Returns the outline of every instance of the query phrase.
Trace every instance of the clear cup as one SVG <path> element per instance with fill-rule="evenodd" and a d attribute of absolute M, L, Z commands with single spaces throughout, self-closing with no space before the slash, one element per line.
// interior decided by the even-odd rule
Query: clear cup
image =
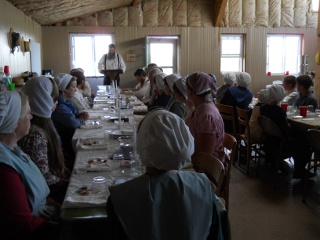
<path fill-rule="evenodd" d="M 97 176 L 92 179 L 92 190 L 93 194 L 101 193 L 106 192 L 107 186 L 107 182 L 105 177 L 101 176 Z"/>
<path fill-rule="evenodd" d="M 78 178 L 79 176 L 79 182 L 80 180 L 81 187 L 86 187 L 84 179 L 84 175 L 85 175 L 88 169 L 87 170 L 87 166 L 81 165 L 82 166 L 78 166 L 75 168 Z"/>

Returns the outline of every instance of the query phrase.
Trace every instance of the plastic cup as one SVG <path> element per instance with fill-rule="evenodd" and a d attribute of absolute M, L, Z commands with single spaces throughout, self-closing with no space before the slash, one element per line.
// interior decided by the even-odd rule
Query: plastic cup
<path fill-rule="evenodd" d="M 307 106 L 301 106 L 299 107 L 300 113 L 300 114 L 302 117 L 306 117 L 307 115 Z"/>
<path fill-rule="evenodd" d="M 287 112 L 288 104 L 289 103 L 282 102 L 280 105 L 285 111 L 286 112 Z"/>
<path fill-rule="evenodd" d="M 15 83 L 9 83 L 8 85 L 9 91 L 14 91 L 15 89 Z"/>
<path fill-rule="evenodd" d="M 93 194 L 101 193 L 106 192 L 107 187 L 107 183 L 105 177 L 101 176 L 96 176 L 98 177 L 94 177 L 92 183 L 92 188 Z"/>

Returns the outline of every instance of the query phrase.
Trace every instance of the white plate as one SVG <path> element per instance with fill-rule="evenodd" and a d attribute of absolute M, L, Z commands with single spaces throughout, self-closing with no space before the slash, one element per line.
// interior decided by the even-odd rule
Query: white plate
<path fill-rule="evenodd" d="M 104 139 L 83 139 L 79 141 L 80 147 L 84 150 L 103 149 L 107 149 L 107 141 Z"/>

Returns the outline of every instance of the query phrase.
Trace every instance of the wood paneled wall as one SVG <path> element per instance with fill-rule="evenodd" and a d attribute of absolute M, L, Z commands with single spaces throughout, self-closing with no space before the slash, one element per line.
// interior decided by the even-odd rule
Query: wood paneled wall
<path fill-rule="evenodd" d="M 131 51 L 137 54 L 137 58 L 136 62 L 127 62 L 127 71 L 122 77 L 122 87 L 133 87 L 136 83 L 133 74 L 136 68 L 143 67 L 145 62 L 145 35 L 176 35 L 180 36 L 179 56 L 180 62 L 179 69 L 179 73 L 184 76 L 196 71 L 202 71 L 215 74 L 221 85 L 223 77 L 220 73 L 220 42 L 219 37 L 221 33 L 241 33 L 246 35 L 246 71 L 251 74 L 253 80 L 250 89 L 255 93 L 268 84 L 275 80 L 280 80 L 284 76 L 272 76 L 268 77 L 266 74 L 266 38 L 268 33 L 277 33 L 300 34 L 304 35 L 304 45 L 303 54 L 309 55 L 309 71 L 315 69 L 314 59 L 317 48 L 317 29 L 311 28 L 268 28 L 256 27 L 238 28 L 190 27 L 104 27 L 43 27 L 43 60 L 45 69 L 53 69 L 54 73 L 65 72 L 69 72 L 71 67 L 70 61 L 69 33 L 113 33 L 117 51 L 124 56 Z"/>
<path fill-rule="evenodd" d="M 12 5 L 8 2 L 4 0 L 0 0 L 0 7 L 1 11 L 0 18 L 0 67 L 6 65 L 10 66 L 10 72 L 12 77 L 19 76 L 25 71 L 31 71 L 30 60 L 30 52 L 24 53 L 16 50 L 13 55 L 11 54 L 9 42 L 9 36 L 10 26 L 15 30 L 13 31 L 20 33 L 20 36 L 23 36 L 25 41 L 29 41 L 29 39 L 41 43 L 42 41 L 42 31 L 41 26 L 34 21 Z"/>

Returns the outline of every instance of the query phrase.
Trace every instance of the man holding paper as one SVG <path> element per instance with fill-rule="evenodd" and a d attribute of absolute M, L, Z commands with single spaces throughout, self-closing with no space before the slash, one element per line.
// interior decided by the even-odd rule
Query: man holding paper
<path fill-rule="evenodd" d="M 116 80 L 116 82 L 118 87 L 120 82 L 120 78 L 119 73 L 124 73 L 126 69 L 126 65 L 121 55 L 120 54 L 115 52 L 115 46 L 114 44 L 110 44 L 108 53 L 103 55 L 98 64 L 98 69 L 100 73 L 104 74 L 104 85 L 111 85 L 111 80 Z M 109 70 L 118 70 L 118 72 L 115 77 L 114 79 L 110 79 L 110 77 L 107 71 Z"/>

